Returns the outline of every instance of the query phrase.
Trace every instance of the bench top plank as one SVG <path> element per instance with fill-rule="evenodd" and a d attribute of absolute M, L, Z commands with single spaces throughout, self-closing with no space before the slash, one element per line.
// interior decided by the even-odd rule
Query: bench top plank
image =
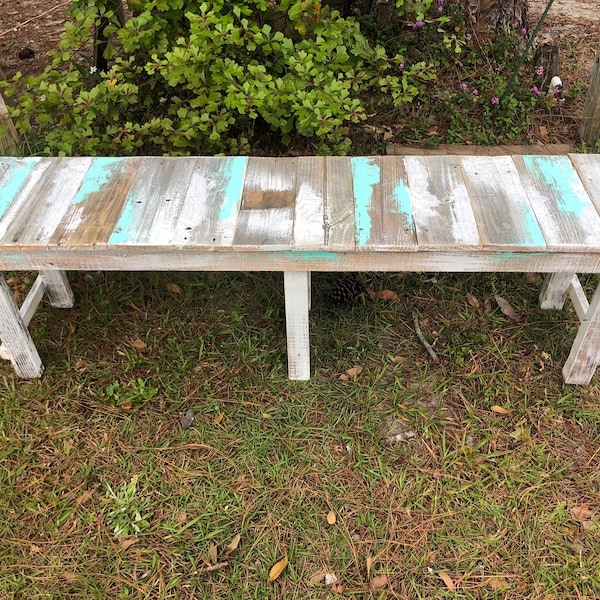
<path fill-rule="evenodd" d="M 514 156 L 514 160 L 527 194 L 546 240 L 549 251 L 563 251 L 568 250 L 583 251 L 600 246 L 600 217 L 576 172 L 567 156 Z"/>
<path fill-rule="evenodd" d="M 171 252 L 177 248 L 190 252 L 216 250 L 239 253 L 271 251 L 297 252 L 300 261 L 344 254 L 344 268 L 363 265 L 362 253 L 395 252 L 446 252 L 449 257 L 463 253 L 496 253 L 499 261 L 511 253 L 546 252 L 570 254 L 600 254 L 600 187 L 596 184 L 600 169 L 600 155 L 574 156 L 457 157 L 438 156 L 257 158 L 238 157 L 28 158 L 0 158 L 0 248 L 6 268 L 10 268 L 10 253 L 18 249 L 30 253 L 67 251 L 72 254 L 98 249 L 134 253 Z M 238 256 L 230 264 L 239 266 Z M 416 263 L 427 265 L 426 257 Z"/>
<path fill-rule="evenodd" d="M 463 156 L 460 160 L 481 240 L 482 246 L 486 248 L 522 251 L 544 250 L 546 246 L 544 237 L 520 179 L 519 174 L 511 158 L 506 156 L 491 157 L 471 156 Z"/>

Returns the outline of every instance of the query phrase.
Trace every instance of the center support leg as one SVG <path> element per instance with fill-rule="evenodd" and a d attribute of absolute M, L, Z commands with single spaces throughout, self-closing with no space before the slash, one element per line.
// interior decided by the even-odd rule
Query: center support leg
<path fill-rule="evenodd" d="M 26 325 L 14 300 L 10 289 L 5 280 L 4 276 L 0 274 L 0 338 L 5 346 L 13 366 L 18 376 L 25 378 L 40 378 L 44 369 L 39 355 Z"/>
<path fill-rule="evenodd" d="M 310 380 L 310 354 L 309 331 L 310 285 L 310 272 L 306 271 L 298 272 L 284 272 L 284 283 L 285 305 L 289 378 L 293 380 Z"/>

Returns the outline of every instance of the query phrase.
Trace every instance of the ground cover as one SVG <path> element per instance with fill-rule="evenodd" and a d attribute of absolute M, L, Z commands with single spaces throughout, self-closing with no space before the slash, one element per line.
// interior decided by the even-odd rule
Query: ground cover
<path fill-rule="evenodd" d="M 30 327 L 48 371 L 41 381 L 19 381 L 8 364 L 0 364 L 0 598 L 360 598 L 563 599 L 600 597 L 600 392 L 597 375 L 588 388 L 565 386 L 559 373 L 577 329 L 573 308 L 547 313 L 536 308 L 541 276 L 510 275 L 392 274 L 364 282 L 373 289 L 350 306 L 332 307 L 328 295 L 338 278 L 315 273 L 311 325 L 314 373 L 311 382 L 289 382 L 286 375 L 282 279 L 280 274 L 69 273 L 78 302 L 72 310 L 40 308 Z M 532 113 L 530 142 L 577 143 L 578 119 L 594 30 L 591 24 L 566 37 L 562 59 L 573 86 L 566 102 L 541 104 Z M 447 97 L 429 103 L 432 113 L 406 112 L 421 128 L 418 137 L 393 113 L 375 115 L 355 132 L 357 148 L 383 152 L 388 142 L 423 144 L 444 140 L 450 124 L 438 107 Z M 42 50 L 63 23 L 53 11 L 42 26 L 37 18 L 4 37 L 5 68 L 11 76 L 18 67 L 44 68 Z M 14 24 L 39 14 L 39 3 L 0 3 Z M 465 95 L 455 75 L 453 97 L 478 108 L 471 80 Z M 13 276 L 8 281 L 21 301 L 32 280 Z M 38 46 L 32 58 L 19 59 L 16 51 L 32 38 Z M 422 334 L 439 357 L 434 362 L 415 331 L 415 316 Z M 503 297 L 520 316 L 503 314 L 495 296 Z M 570 26 L 560 15 L 550 15 L 548 27 Z"/>

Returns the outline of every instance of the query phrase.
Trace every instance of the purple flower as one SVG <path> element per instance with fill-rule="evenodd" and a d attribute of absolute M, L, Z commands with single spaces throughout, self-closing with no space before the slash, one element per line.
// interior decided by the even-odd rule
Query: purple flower
<path fill-rule="evenodd" d="M 528 34 L 527 33 L 527 28 L 523 27 L 521 30 L 521 34 L 524 35 Z"/>
<path fill-rule="evenodd" d="M 438 6 L 437 11 L 439 12 L 443 12 L 443 6 Z"/>
<path fill-rule="evenodd" d="M 472 94 L 476 96 L 480 94 L 479 93 L 478 89 L 473 89 L 472 92 Z"/>
<path fill-rule="evenodd" d="M 354 14 L 358 14 L 359 10 L 359 9 L 355 7 L 355 8 L 352 9 L 352 11 Z"/>
<path fill-rule="evenodd" d="M 412 24 L 412 28 L 415 29 L 422 27 L 426 24 L 425 23 L 424 21 L 417 21 Z"/>
<path fill-rule="evenodd" d="M 553 94 L 556 95 L 561 93 L 562 89 L 562 87 L 558 86 L 553 89 Z"/>
<path fill-rule="evenodd" d="M 403 70 L 405 66 L 404 60 L 403 62 L 402 60 L 399 64 L 399 70 Z"/>
<path fill-rule="evenodd" d="M 541 65 L 539 66 L 538 66 L 536 70 L 536 74 L 539 76 L 543 75 L 544 71 L 544 67 Z"/>
<path fill-rule="evenodd" d="M 464 91 L 465 90 L 467 89 L 467 84 L 465 83 L 461 83 L 459 87 L 460 87 L 460 89 Z"/>
<path fill-rule="evenodd" d="M 541 96 L 541 92 L 537 86 L 533 86 L 531 89 L 531 90 L 535 95 L 539 97 Z"/>
<path fill-rule="evenodd" d="M 498 97 L 494 97 L 491 99 L 491 103 L 494 105 L 498 104 L 499 103 L 499 99 Z"/>
<path fill-rule="evenodd" d="M 466 40 L 469 41 L 472 39 L 472 35 L 471 34 L 467 34 L 465 37 Z"/>

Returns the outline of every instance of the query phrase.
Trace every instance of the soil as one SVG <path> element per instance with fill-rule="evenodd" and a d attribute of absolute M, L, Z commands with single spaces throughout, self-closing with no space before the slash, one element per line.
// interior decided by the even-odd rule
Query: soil
<path fill-rule="evenodd" d="M 544 123 L 538 123 L 536 129 L 537 141 L 541 143 L 561 143 L 573 146 L 579 144 L 578 125 L 600 40 L 600 0 L 555 0 L 537 39 L 549 39 L 558 44 L 560 76 L 569 81 L 565 89 L 568 96 L 570 88 L 577 96 L 577 101 L 568 104 L 568 109 L 564 109 L 556 115 L 561 122 L 550 128 Z M 49 62 L 48 51 L 55 49 L 63 28 L 65 8 L 70 4 L 70 0 L 0 0 L 0 77 L 9 78 L 19 71 L 26 75 L 39 74 Z M 549 0 L 529 0 L 530 31 L 534 29 Z M 550 138 L 548 132 L 553 130 Z"/>

